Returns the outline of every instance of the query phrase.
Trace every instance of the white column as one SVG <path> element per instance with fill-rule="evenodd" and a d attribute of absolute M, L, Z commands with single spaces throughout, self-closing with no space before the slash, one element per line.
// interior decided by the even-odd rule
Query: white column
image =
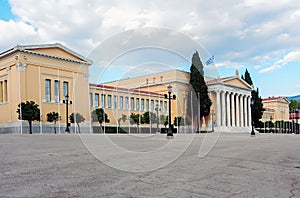
<path fill-rule="evenodd" d="M 240 115 L 239 100 L 239 94 L 236 94 L 235 98 L 236 100 L 235 99 L 236 103 L 236 126 L 239 127 L 240 127 Z"/>
<path fill-rule="evenodd" d="M 247 97 L 248 96 L 244 96 L 244 126 L 247 127 L 248 126 L 247 121 L 248 123 L 248 113 L 247 109 L 248 111 Z"/>
<path fill-rule="evenodd" d="M 222 95 L 222 124 L 220 125 L 225 126 L 226 124 L 226 116 L 225 101 L 225 93 L 223 90 Z"/>
<path fill-rule="evenodd" d="M 221 125 L 221 106 L 220 95 L 220 91 L 216 91 L 216 95 L 217 105 L 216 103 L 217 107 L 217 126 L 220 127 Z"/>
<path fill-rule="evenodd" d="M 235 108 L 234 95 L 236 94 L 232 93 L 231 94 L 231 109 L 232 123 L 232 127 L 233 127 L 237 126 L 235 124 Z"/>
<path fill-rule="evenodd" d="M 230 109 L 230 101 L 229 94 L 231 93 L 227 92 L 227 95 L 226 100 L 227 98 L 226 104 L 227 118 L 227 126 L 230 127 L 231 126 L 231 122 Z"/>
<path fill-rule="evenodd" d="M 251 120 L 252 122 L 251 115 L 251 96 L 248 96 L 248 108 L 247 106 L 248 110 L 248 126 L 251 127 Z"/>
<path fill-rule="evenodd" d="M 241 95 L 240 98 L 240 112 L 239 110 L 240 114 L 240 124 L 241 122 L 240 126 L 243 127 L 244 127 L 244 112 L 243 105 L 244 107 L 243 102 L 243 95 Z"/>

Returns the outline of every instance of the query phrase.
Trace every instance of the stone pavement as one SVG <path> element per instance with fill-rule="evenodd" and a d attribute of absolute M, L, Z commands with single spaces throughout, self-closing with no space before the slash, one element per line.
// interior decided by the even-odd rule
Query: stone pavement
<path fill-rule="evenodd" d="M 107 136 L 111 142 L 122 149 L 132 151 L 130 156 L 134 160 L 128 160 L 128 156 L 121 154 L 113 148 L 102 147 L 104 155 L 98 156 L 94 151 L 99 151 L 90 142 L 100 141 L 103 146 L 104 135 L 81 136 L 77 135 L 0 135 L 0 197 L 300 197 L 300 135 L 264 134 L 257 134 L 255 138 L 251 138 L 248 134 L 215 133 L 211 134 L 197 134 L 191 139 L 192 134 L 175 136 L 175 140 L 182 142 L 172 147 L 173 143 L 165 139 L 165 135 L 157 135 L 146 137 L 119 135 Z M 148 170 L 147 164 L 156 165 L 157 161 L 162 161 L 170 156 L 170 152 L 165 152 L 169 144 L 174 153 L 178 153 L 175 160 L 171 160 L 162 166 Z M 153 156 L 160 160 L 146 161 L 150 159 L 137 156 L 142 152 L 150 154 L 157 153 Z M 185 140 L 192 140 L 186 147 L 180 147 Z M 113 163 L 125 163 L 131 166 L 119 166 Z M 199 151 L 205 151 L 199 158 Z M 130 171 L 129 167 L 133 167 L 135 171 Z M 165 155 L 157 155 L 158 151 Z M 141 166 L 145 166 L 144 172 Z M 143 160 L 148 163 L 139 162 Z"/>

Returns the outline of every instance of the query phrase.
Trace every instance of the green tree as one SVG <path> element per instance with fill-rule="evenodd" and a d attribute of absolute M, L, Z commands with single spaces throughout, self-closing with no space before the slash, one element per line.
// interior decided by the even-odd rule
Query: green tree
<path fill-rule="evenodd" d="M 121 121 L 123 121 L 123 124 L 127 119 L 127 115 L 123 114 L 122 114 L 120 118 L 118 118 L 117 122 L 118 120 L 118 130 L 121 130 L 119 129 L 121 125 Z"/>
<path fill-rule="evenodd" d="M 300 109 L 300 102 L 299 102 L 296 100 L 290 100 L 289 108 L 291 113 L 293 113 L 295 109 Z"/>
<path fill-rule="evenodd" d="M 71 123 L 76 123 L 78 128 L 78 132 L 80 133 L 80 128 L 79 123 L 84 122 L 85 120 L 85 118 L 79 113 L 72 113 L 69 117 Z"/>
<path fill-rule="evenodd" d="M 26 103 L 22 102 L 19 104 L 18 105 L 17 111 L 18 115 L 18 119 L 21 120 L 27 120 L 29 124 L 29 134 L 32 134 L 32 121 L 40 121 L 40 112 L 39 105 L 37 104 L 33 101 L 27 101 L 25 102 Z"/>
<path fill-rule="evenodd" d="M 98 109 L 93 110 L 91 114 L 92 122 L 98 122 L 100 126 L 100 130 L 102 133 L 102 126 L 103 122 L 107 123 L 111 122 L 110 121 L 107 114 L 106 114 L 102 108 L 98 108 Z"/>
<path fill-rule="evenodd" d="M 179 116 L 178 117 L 174 117 L 174 125 L 177 126 L 178 126 L 178 132 L 179 134 L 180 125 L 181 127 L 184 123 L 183 122 L 183 117 Z"/>
<path fill-rule="evenodd" d="M 157 115 L 155 113 L 147 111 L 148 112 L 145 112 L 142 116 L 143 123 L 150 124 L 150 129 L 152 132 L 152 124 L 157 122 Z"/>
<path fill-rule="evenodd" d="M 261 117 L 262 119 L 263 112 L 264 110 L 262 100 L 260 96 L 259 95 L 259 91 L 258 87 L 255 91 L 254 88 L 251 92 L 252 101 L 254 102 L 253 107 L 253 122 L 255 127 L 259 128 L 261 123 L 260 122 Z M 246 81 L 249 85 L 253 87 L 253 82 L 251 78 L 250 74 L 246 68 L 246 70 L 244 76 L 244 78 L 242 75 L 242 79 Z"/>
<path fill-rule="evenodd" d="M 162 124 L 163 124 L 167 121 L 168 123 L 168 116 L 161 114 L 159 119 L 159 123 Z"/>
<path fill-rule="evenodd" d="M 56 122 L 60 120 L 60 117 L 58 112 L 51 112 L 47 114 L 47 121 L 50 122 L 54 122 L 54 132 L 56 135 Z"/>
<path fill-rule="evenodd" d="M 131 113 L 130 118 L 130 123 L 132 124 L 136 124 L 137 126 L 137 133 L 139 133 L 139 125 L 140 125 L 142 121 L 141 116 L 140 114 Z"/>
<path fill-rule="evenodd" d="M 198 103 L 200 106 L 200 118 L 207 116 L 210 114 L 210 108 L 212 104 L 212 103 L 208 95 L 208 88 L 204 79 L 204 74 L 203 65 L 201 60 L 197 51 L 193 54 L 192 61 L 192 63 L 190 69 L 190 90 L 188 97 L 188 113 L 191 118 L 193 114 L 193 119 L 198 122 L 199 122 L 198 117 Z M 193 105 L 193 107 L 191 107 L 191 106 L 191 101 Z M 199 99 L 198 97 L 200 97 L 200 101 Z"/>
<path fill-rule="evenodd" d="M 253 84 L 250 74 L 246 68 L 246 70 L 244 76 L 242 74 L 242 79 L 248 83 L 249 85 L 253 85 Z"/>

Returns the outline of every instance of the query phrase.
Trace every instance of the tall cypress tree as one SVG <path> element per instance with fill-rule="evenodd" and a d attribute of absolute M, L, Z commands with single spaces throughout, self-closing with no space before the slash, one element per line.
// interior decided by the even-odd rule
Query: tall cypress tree
<path fill-rule="evenodd" d="M 254 102 L 253 111 L 253 119 L 254 125 L 255 127 L 259 127 L 259 125 L 260 121 L 259 121 L 262 117 L 264 109 L 263 106 L 262 100 L 260 96 L 259 95 L 259 90 L 258 87 L 255 91 L 254 88 L 251 93 L 252 99 Z M 246 70 L 244 76 L 242 76 L 242 79 L 246 81 L 247 83 L 253 87 L 253 82 L 251 78 L 250 74 L 246 68 Z"/>
<path fill-rule="evenodd" d="M 193 114 L 193 120 L 197 119 L 198 113 L 198 103 L 200 102 L 200 117 L 208 116 L 210 113 L 210 108 L 212 104 L 212 103 L 208 95 L 208 88 L 205 82 L 204 77 L 204 68 L 201 60 L 197 51 L 193 54 L 192 61 L 192 63 L 190 69 L 190 90 L 188 102 L 189 103 L 188 108 L 188 113 L 191 117 Z M 191 106 L 191 101 L 193 105 L 193 107 L 191 107 Z M 200 97 L 200 101 L 199 98 L 198 97 Z"/>

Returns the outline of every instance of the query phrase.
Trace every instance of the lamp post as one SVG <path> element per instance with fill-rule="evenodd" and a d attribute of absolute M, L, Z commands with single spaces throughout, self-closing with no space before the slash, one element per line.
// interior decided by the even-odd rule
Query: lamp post
<path fill-rule="evenodd" d="M 251 137 L 255 137 L 254 126 L 254 114 L 253 116 L 254 112 L 254 101 L 251 97 L 251 124 L 252 128 L 251 133 Z"/>
<path fill-rule="evenodd" d="M 269 126 L 271 130 L 272 126 L 271 126 L 273 118 L 271 114 L 270 119 L 270 126 Z"/>
<path fill-rule="evenodd" d="M 157 116 L 157 133 L 160 133 L 159 126 L 159 111 L 161 111 L 161 107 L 160 109 L 158 104 L 156 104 L 156 108 L 155 108 Z"/>
<path fill-rule="evenodd" d="M 298 121 L 299 117 L 298 112 L 299 114 L 299 109 L 295 109 L 296 123 L 296 134 L 299 134 L 299 128 Z"/>
<path fill-rule="evenodd" d="M 197 92 L 197 97 L 198 95 L 197 100 L 198 113 L 197 118 L 198 122 L 197 125 L 197 129 L 196 133 L 200 133 L 201 131 L 200 132 L 201 128 L 201 125 L 200 127 L 201 123 L 200 108 L 200 94 L 201 93 Z"/>
<path fill-rule="evenodd" d="M 169 118 L 168 116 L 169 128 L 167 134 L 167 139 L 173 139 L 173 134 L 171 124 L 171 99 L 176 99 L 176 97 L 174 94 L 172 98 L 171 96 L 172 91 L 172 87 L 170 84 L 167 88 L 168 90 L 168 94 L 169 95 L 165 94 L 165 98 L 169 100 Z"/>
<path fill-rule="evenodd" d="M 67 94 L 65 97 L 65 100 L 63 100 L 63 103 L 66 104 L 66 127 L 65 131 L 66 133 L 70 133 L 69 125 L 68 118 L 68 105 L 73 103 L 71 102 L 73 101 L 69 101 L 69 97 Z"/>
<path fill-rule="evenodd" d="M 212 132 L 214 132 L 214 110 L 210 111 L 212 112 Z"/>

